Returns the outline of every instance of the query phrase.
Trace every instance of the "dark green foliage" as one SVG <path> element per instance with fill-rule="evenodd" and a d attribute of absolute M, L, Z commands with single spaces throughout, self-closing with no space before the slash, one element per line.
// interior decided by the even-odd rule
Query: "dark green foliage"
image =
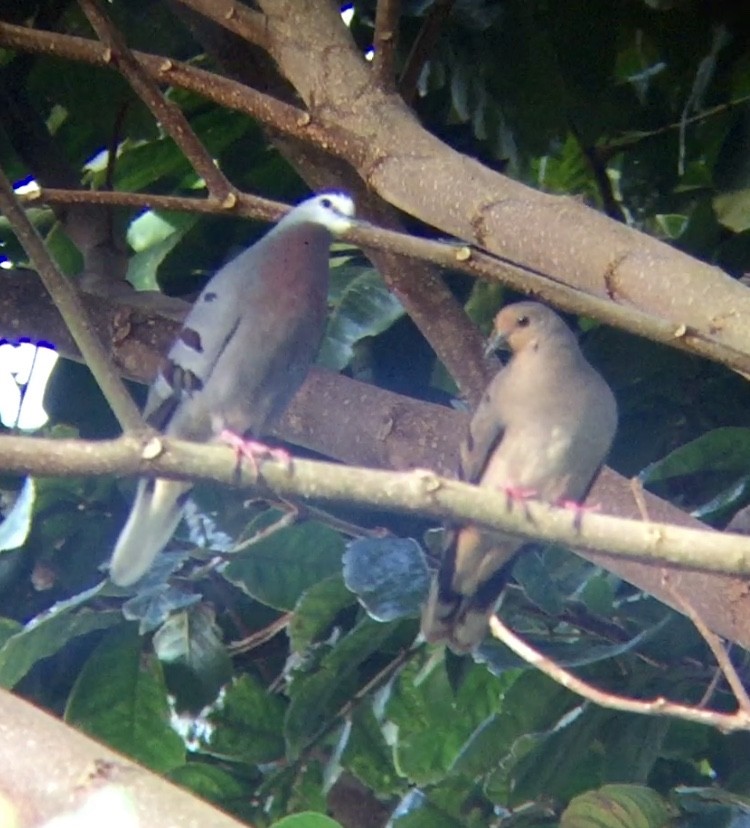
<path fill-rule="evenodd" d="M 523 664 L 499 643 L 486 641 L 475 660 L 443 656 L 413 642 L 428 581 L 427 559 L 415 539 L 348 537 L 321 522 L 305 520 L 268 532 L 282 514 L 221 491 L 198 492 L 198 515 L 212 521 L 212 531 L 182 530 L 147 582 L 131 594 L 98 585 L 129 497 L 114 481 L 39 479 L 25 546 L 0 550 L 0 681 L 256 826 L 330 828 L 325 794 L 343 768 L 391 808 L 394 828 L 472 828 L 479 825 L 632 828 L 740 826 L 749 820 L 750 738 L 660 718 L 641 718 L 594 707 Z M 425 65 L 414 105 L 422 124 L 452 146 L 545 191 L 573 195 L 738 276 L 750 271 L 748 129 L 750 16 L 745 4 L 666 0 L 458 0 Z M 622 420 L 610 463 L 661 495 L 721 525 L 750 500 L 750 397 L 746 380 L 705 361 L 581 320 L 583 348 L 616 389 Z M 500 614 L 531 643 L 600 687 L 625 695 L 699 703 L 715 667 L 704 643 L 685 618 L 563 549 L 538 547 L 518 562 Z M 114 140 L 120 145 L 113 187 L 151 193 L 204 194 L 194 171 L 117 74 L 74 63 L 2 52 L 0 84 L 24 92 L 74 178 L 104 187 L 107 172 L 98 154 Z M 320 363 L 413 396 L 445 400 L 449 381 L 397 301 L 359 253 L 344 245 L 335 251 L 329 328 Z M 131 245 L 129 275 L 136 286 L 189 296 L 230 255 L 264 230 L 237 219 L 115 210 L 111 219 Z M 293 202 L 306 190 L 254 121 L 177 90 L 169 90 L 231 181 L 245 190 Z M 114 435 L 116 427 L 86 369 L 60 364 L 45 401 L 55 423 L 84 436 Z M 210 65 L 163 3 L 123 2 L 109 6 L 133 46 Z M 46 207 L 29 213 L 67 274 L 78 273 L 81 259 Z M 486 326 L 504 292 L 452 276 L 451 285 L 474 318 Z M 0 129 L 0 165 L 18 179 L 46 172 L 28 167 L 9 118 Z M 404 1 L 400 27 L 400 67 L 435 1 Z M 23 3 L 23 18 L 41 9 L 71 32 L 88 32 L 75 5 Z M 371 42 L 375 0 L 357 0 L 352 30 L 363 49 Z M 1 217 L 2 254 L 14 265 L 26 258 Z M 710 704 L 731 711 L 734 701 L 720 682 Z M 190 750 L 170 726 L 184 713 Z M 747 654 L 731 652 L 741 676 L 748 678 Z M 229 555 L 231 539 L 247 540 L 267 532 Z M 3 3 L 0 13 L 7 20 L 15 4 Z"/>

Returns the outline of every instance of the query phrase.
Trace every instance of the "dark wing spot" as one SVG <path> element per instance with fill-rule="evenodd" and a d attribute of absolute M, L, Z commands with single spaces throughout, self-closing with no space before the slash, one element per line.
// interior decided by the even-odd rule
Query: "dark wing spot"
<path fill-rule="evenodd" d="M 203 382 L 196 374 L 191 371 L 184 369 L 171 360 L 167 360 L 162 369 L 162 374 L 174 393 L 178 395 L 182 393 L 189 393 L 202 390 L 203 386 Z"/>
<path fill-rule="evenodd" d="M 179 334 L 179 339 L 190 348 L 199 353 L 203 352 L 202 340 L 200 334 L 195 329 L 184 327 Z"/>
<path fill-rule="evenodd" d="M 212 292 L 208 292 L 203 295 L 203 300 L 206 302 L 212 302 L 216 300 L 217 296 L 216 292 L 210 291 Z"/>

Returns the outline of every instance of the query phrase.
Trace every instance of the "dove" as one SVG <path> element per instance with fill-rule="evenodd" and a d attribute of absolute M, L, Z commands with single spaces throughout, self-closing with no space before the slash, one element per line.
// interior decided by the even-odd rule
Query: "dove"
<path fill-rule="evenodd" d="M 227 434 L 257 437 L 266 433 L 287 406 L 303 382 L 321 344 L 326 324 L 330 243 L 334 237 L 354 225 L 355 204 L 347 194 L 334 192 L 321 194 L 300 203 L 256 243 L 221 268 L 206 285 L 187 316 L 161 370 L 150 389 L 143 417 L 152 427 L 169 436 L 198 441 L 217 441 Z M 143 576 L 177 529 L 192 484 L 162 479 L 143 479 L 139 482 L 133 507 L 117 541 L 108 573 L 115 585 L 128 586 Z M 258 451 L 258 444 L 248 443 L 252 450 Z"/>
<path fill-rule="evenodd" d="M 580 503 L 585 497 L 608 452 L 617 428 L 617 403 L 607 383 L 584 358 L 574 334 L 559 316 L 542 304 L 525 301 L 505 306 L 496 317 L 488 351 L 505 344 L 512 357 L 490 383 L 474 413 L 460 451 L 459 477 L 465 481 L 496 489 L 503 498 L 533 497 L 554 504 Z M 426 640 L 432 643 L 444 641 L 456 653 L 472 651 L 481 642 L 509 575 L 515 555 L 527 541 L 516 537 L 487 532 L 469 524 L 453 532 L 423 611 L 421 629 Z"/>

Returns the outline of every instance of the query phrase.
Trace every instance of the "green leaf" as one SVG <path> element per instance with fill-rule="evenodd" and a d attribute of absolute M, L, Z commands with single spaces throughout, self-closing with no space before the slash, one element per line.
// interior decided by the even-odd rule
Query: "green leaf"
<path fill-rule="evenodd" d="M 221 768 L 201 762 L 192 761 L 180 766 L 169 772 L 169 779 L 182 787 L 191 791 L 198 796 L 226 809 L 235 801 L 248 798 L 252 795 L 252 791 L 248 785 L 242 783 L 229 773 Z"/>
<path fill-rule="evenodd" d="M 227 690 L 220 704 L 209 716 L 213 729 L 208 745 L 208 751 L 215 755 L 234 758 L 248 763 L 260 763 L 276 761 L 283 757 L 285 745 L 282 733 L 285 709 L 284 701 L 279 696 L 271 694 L 268 690 L 246 673 L 236 680 Z"/>
<path fill-rule="evenodd" d="M 170 708 L 159 662 L 155 657 L 143 658 L 141 640 L 134 625 L 128 625 L 104 637 L 81 670 L 68 702 L 65 713 L 65 721 L 83 730 L 158 772 L 166 772 L 184 763 L 186 746 L 170 725 Z"/>
<path fill-rule="evenodd" d="M 667 456 L 645 468 L 639 476 L 645 485 L 651 485 L 677 477 L 683 477 L 691 474 L 713 472 L 732 472 L 745 475 L 750 467 L 750 429 L 741 427 L 721 427 L 713 430 L 671 452 Z"/>
<path fill-rule="evenodd" d="M 295 675 L 289 690 L 291 702 L 286 714 L 285 733 L 289 758 L 296 758 L 302 750 L 336 714 L 342 705 L 356 692 L 364 665 L 383 645 L 394 632 L 394 624 L 380 624 L 364 617 L 348 634 L 344 636 L 323 656 L 317 669 L 311 674 L 299 672 Z"/>
<path fill-rule="evenodd" d="M 20 631 L 6 640 L 0 651 L 0 685 L 7 688 L 15 686 L 38 661 L 53 655 L 74 639 L 92 632 L 105 629 L 122 623 L 122 616 L 119 611 L 92 611 L 86 609 L 79 611 L 77 605 L 67 605 L 60 609 L 52 609 L 44 616 L 31 622 Z"/>
<path fill-rule="evenodd" d="M 128 228 L 127 241 L 136 252 L 130 259 L 128 265 L 127 279 L 137 290 L 160 290 L 157 280 L 158 268 L 167 256 L 179 243 L 188 231 L 194 227 L 198 220 L 196 215 L 149 211 L 134 220 Z"/>
<path fill-rule="evenodd" d="M 365 338 L 376 336 L 387 329 L 404 314 L 403 308 L 398 300 L 387 288 L 375 269 L 349 265 L 339 268 L 348 274 L 352 274 L 330 317 L 326 334 L 318 358 L 318 364 L 338 372 L 346 367 L 352 360 L 356 343 Z"/>
<path fill-rule="evenodd" d="M 312 812 L 304 812 L 286 817 L 274 823 L 270 828 L 342 828 L 338 822 L 323 814 Z"/>
<path fill-rule="evenodd" d="M 474 732 L 489 716 L 498 711 L 502 692 L 507 684 L 507 678 L 499 679 L 477 664 L 471 664 L 459 689 L 455 694 L 443 665 L 438 664 L 416 681 L 416 666 L 410 665 L 400 674 L 386 707 L 386 717 L 398 726 L 398 736 L 394 748 L 395 762 L 398 772 L 417 785 L 439 782 L 451 769 Z M 441 738 L 434 738 L 437 732 Z"/>
<path fill-rule="evenodd" d="M 412 789 L 399 803 L 394 811 L 391 823 L 394 828 L 465 828 L 466 823 L 461 819 L 455 817 L 448 813 L 431 800 L 424 792 L 418 789 Z"/>
<path fill-rule="evenodd" d="M 736 233 L 740 233 L 750 229 L 750 187 L 730 192 L 719 194 L 714 198 L 713 203 L 717 218 L 722 225 Z"/>
<path fill-rule="evenodd" d="M 376 718 L 371 706 L 363 703 L 353 712 L 349 736 L 341 756 L 341 764 L 380 796 L 391 796 L 402 791 L 404 787 L 404 781 L 397 772 L 393 761 L 392 750 L 385 740 L 381 725 Z"/>
<path fill-rule="evenodd" d="M 220 689 L 232 677 L 232 664 L 221 639 L 220 631 L 216 624 L 214 614 L 205 604 L 190 609 L 172 614 L 154 636 L 153 645 L 158 658 L 169 665 L 169 670 L 174 680 L 169 682 L 180 696 L 180 702 L 194 709 L 199 709 L 214 700 Z"/>
<path fill-rule="evenodd" d="M 651 788 L 643 786 L 624 785 L 607 785 L 576 797 L 565 810 L 560 821 L 560 828 L 664 828 L 671 824 L 672 810 L 666 800 Z"/>
<path fill-rule="evenodd" d="M 355 593 L 370 615 L 378 621 L 391 621 L 401 618 L 419 616 L 429 588 L 430 577 L 424 554 L 418 543 L 411 538 L 360 538 L 348 544 L 344 557 L 344 579 L 348 589 Z"/>
<path fill-rule="evenodd" d="M 224 576 L 258 601 L 279 610 L 288 611 L 293 609 L 305 590 L 326 578 L 340 571 L 344 542 L 338 532 L 320 523 L 310 521 L 302 524 L 284 528 L 272 533 L 247 549 L 234 555 L 224 571 Z"/>
<path fill-rule="evenodd" d="M 311 645 L 326 633 L 341 610 L 355 604 L 352 594 L 346 587 L 340 575 L 334 575 L 315 584 L 304 592 L 297 603 L 288 630 L 291 645 L 293 652 L 301 652 Z"/>

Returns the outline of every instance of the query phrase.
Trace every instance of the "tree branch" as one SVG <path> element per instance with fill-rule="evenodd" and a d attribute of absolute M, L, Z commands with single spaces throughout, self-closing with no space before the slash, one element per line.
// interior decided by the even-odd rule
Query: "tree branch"
<path fill-rule="evenodd" d="M 279 424 L 276 433 L 284 439 L 346 463 L 396 469 L 428 467 L 444 474 L 454 472 L 459 443 L 467 428 L 468 414 L 445 407 L 419 401 L 319 369 L 314 369 Z M 719 574 L 672 571 L 669 590 L 665 589 L 662 568 L 592 552 L 584 556 L 679 610 L 674 598 L 675 592 L 690 596 L 691 603 L 710 627 L 725 638 L 750 648 L 750 594 L 744 579 Z M 162 355 L 170 348 L 179 326 L 163 316 L 151 315 L 101 297 L 81 296 L 103 336 L 111 335 L 111 348 L 126 375 L 148 383 L 156 376 Z M 65 356 L 81 359 L 52 301 L 36 279 L 10 271 L 4 274 L 0 303 L 0 336 L 52 341 Z M 611 514 L 641 518 L 629 481 L 606 468 L 596 481 L 589 499 Z M 698 520 L 646 491 L 643 497 L 653 521 L 689 526 L 701 526 Z"/>
<path fill-rule="evenodd" d="M 91 321 L 75 288 L 61 273 L 50 256 L 42 239 L 17 200 L 11 183 L 0 169 L 0 208 L 40 276 L 64 319 L 69 331 L 122 427 L 126 430 L 137 430 L 144 426 L 138 409 L 122 383 L 118 372 L 109 354 L 103 347 L 95 332 Z"/>
<path fill-rule="evenodd" d="M 248 464 L 238 467 L 236 454 L 230 447 L 199 444 L 154 436 L 141 438 L 126 436 L 113 441 L 90 442 L 23 437 L 1 436 L 0 455 L 4 472 L 42 476 L 107 475 L 128 475 L 160 476 L 183 480 L 205 480 L 232 486 L 260 488 L 283 498 L 309 500 L 326 505 L 355 505 L 426 517 L 451 523 L 468 523 L 520 537 L 558 543 L 571 548 L 598 550 L 613 558 L 623 558 L 656 564 L 669 564 L 672 568 L 750 575 L 750 540 L 747 536 L 641 521 L 588 512 L 584 515 L 531 499 L 517 500 L 486 489 L 436 475 L 435 471 L 420 469 L 409 472 L 392 472 L 307 460 L 295 459 L 290 467 L 278 461 L 261 462 L 259 473 Z"/>
<path fill-rule="evenodd" d="M 134 55 L 147 73 L 158 83 L 165 83 L 190 91 L 227 108 L 244 113 L 288 135 L 299 137 L 319 146 L 337 137 L 336 127 L 313 123 L 305 110 L 285 103 L 238 82 L 180 61 L 161 56 L 133 51 Z M 86 63 L 103 68 L 112 68 L 107 58 L 108 52 L 104 45 L 93 40 L 52 32 L 41 31 L 0 21 L 0 44 L 8 48 L 38 53 Z"/>
<path fill-rule="evenodd" d="M 50 824 L 81 825 L 85 824 L 154 825 L 188 828 L 199 825 L 215 828 L 248 828 L 248 823 L 238 821 L 191 794 L 83 734 L 44 711 L 4 689 L 0 689 L 0 766 L 3 770 L 2 791 L 17 811 L 17 823 L 5 812 L 4 828 L 11 825 L 38 826 Z M 94 813 L 76 818 L 71 812 L 97 795 L 102 801 L 101 807 Z"/>
<path fill-rule="evenodd" d="M 551 275 L 528 268 L 506 258 L 489 254 L 470 246 L 422 238 L 360 223 L 343 237 L 363 247 L 397 254 L 505 285 L 514 290 L 528 294 L 568 312 L 592 317 L 604 323 L 631 333 L 711 360 L 744 374 L 750 374 L 750 341 L 747 350 L 734 348 L 716 339 L 710 326 L 700 329 L 672 322 L 627 304 L 622 305 L 610 300 L 575 289 L 559 282 Z M 22 197 L 25 204 L 89 203 L 214 214 L 227 212 L 215 201 L 173 196 L 80 190 L 76 191 L 45 189 Z M 239 193 L 233 215 L 275 221 L 288 210 L 288 206 L 245 193 Z"/>
<path fill-rule="evenodd" d="M 404 69 L 399 82 L 399 92 L 406 103 L 412 105 L 416 94 L 419 78 L 424 67 L 434 49 L 443 27 L 450 14 L 456 0 L 437 0 L 429 10 L 405 63 Z"/>
<path fill-rule="evenodd" d="M 230 0 L 177 0 L 183 5 L 218 23 L 241 38 L 266 50 L 269 42 L 265 15 Z"/>
<path fill-rule="evenodd" d="M 398 26 L 401 8 L 400 0 L 378 0 L 376 11 L 373 45 L 374 52 L 372 66 L 372 70 L 378 83 L 383 90 L 390 93 L 395 91 L 395 84 L 396 62 L 398 39 Z"/>
<path fill-rule="evenodd" d="M 524 213 L 523 228 L 501 254 L 471 253 L 465 262 L 459 263 L 444 254 L 433 257 L 391 245 L 391 250 L 500 281 L 515 289 L 529 292 L 563 309 L 592 316 L 642 336 L 689 350 L 749 374 L 750 331 L 738 321 L 750 312 L 750 291 L 714 269 L 627 227 L 612 231 L 599 215 L 569 200 L 545 196 L 509 181 L 512 193 L 492 199 L 499 205 Z M 263 95 L 243 85 L 168 59 L 138 54 L 149 71 L 222 104 L 247 113 L 284 132 L 334 150 L 345 140 L 346 131 L 340 123 L 331 125 Z M 531 217 L 543 203 L 560 205 L 556 216 L 540 220 L 545 229 L 543 236 L 553 246 L 562 213 L 576 225 L 574 236 L 584 227 L 590 252 L 596 245 L 607 261 L 595 278 L 605 289 L 589 284 L 582 288 L 582 273 L 589 267 L 587 251 L 582 252 L 570 271 L 556 251 L 552 261 L 529 266 L 523 250 L 512 251 L 518 238 L 528 240 Z M 34 49 L 105 65 L 104 49 L 83 39 L 47 34 L 0 22 L 0 43 L 15 48 Z M 507 179 L 467 161 L 471 169 L 457 169 L 454 152 L 428 136 L 419 141 L 434 144 L 423 157 L 414 150 L 413 157 L 445 159 L 430 190 L 465 188 L 465 180 L 479 182 L 489 175 L 497 180 L 492 187 L 500 194 Z M 49 191 L 46 196 L 52 204 L 56 199 L 89 200 L 93 203 L 145 204 L 183 209 L 186 202 L 159 201 L 157 197 L 102 193 L 66 195 Z M 359 165 L 365 145 L 349 133 L 346 143 L 348 157 Z M 630 297 L 621 291 L 627 270 L 641 287 Z M 401 172 L 404 179 L 430 180 L 421 160 L 411 173 Z M 477 193 L 475 189 L 453 197 L 451 203 L 477 204 Z M 196 211 L 222 212 L 222 208 L 209 202 L 194 202 Z M 476 235 L 474 229 L 463 227 L 458 233 L 468 240 Z M 433 211 L 435 199 L 430 195 L 422 216 Z M 569 262 L 568 243 L 559 242 Z M 507 228 L 498 226 L 499 239 L 506 235 Z M 662 293 L 651 296 L 650 291 L 656 285 Z M 397 132 L 402 126 L 401 120 L 390 127 Z M 443 220 L 433 219 L 437 226 L 444 226 Z M 445 182 L 447 166 L 452 170 Z M 409 193 L 421 190 L 417 184 Z M 642 247 L 633 246 L 637 239 Z"/>
<path fill-rule="evenodd" d="M 216 165 L 208 152 L 194 132 L 186 117 L 176 105 L 164 98 L 157 86 L 130 50 L 123 37 L 105 14 L 98 0 L 78 0 L 83 11 L 98 36 L 107 49 L 107 60 L 115 65 L 156 119 L 175 142 L 205 182 L 211 197 L 215 199 L 226 209 L 231 209 L 236 203 L 233 187 Z"/>
<path fill-rule="evenodd" d="M 653 716 L 666 716 L 711 726 L 725 732 L 732 732 L 742 730 L 750 730 L 750 714 L 739 708 L 735 713 L 729 714 L 671 702 L 662 697 L 647 701 L 630 698 L 610 693 L 599 689 L 579 678 L 536 650 L 516 635 L 495 616 L 490 620 L 490 628 L 493 635 L 527 663 L 544 673 L 562 686 L 602 707 Z"/>

